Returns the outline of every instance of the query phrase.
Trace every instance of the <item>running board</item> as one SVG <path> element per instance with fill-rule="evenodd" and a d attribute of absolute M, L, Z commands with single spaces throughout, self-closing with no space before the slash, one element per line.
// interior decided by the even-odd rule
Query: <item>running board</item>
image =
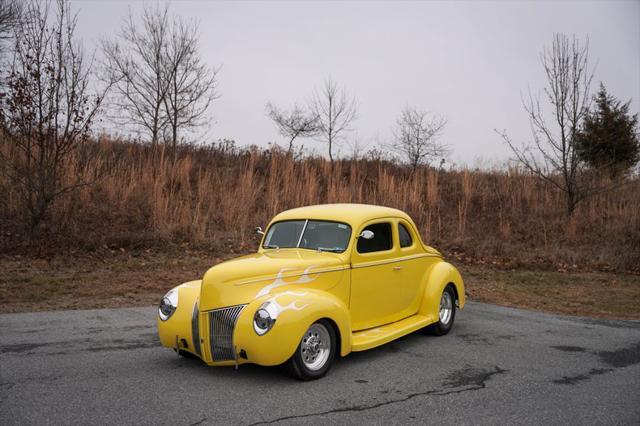
<path fill-rule="evenodd" d="M 352 333 L 352 351 L 363 351 L 389 342 L 405 335 L 409 334 L 434 322 L 431 318 L 423 315 L 417 314 L 396 322 L 377 327 L 364 330 L 360 330 Z"/>

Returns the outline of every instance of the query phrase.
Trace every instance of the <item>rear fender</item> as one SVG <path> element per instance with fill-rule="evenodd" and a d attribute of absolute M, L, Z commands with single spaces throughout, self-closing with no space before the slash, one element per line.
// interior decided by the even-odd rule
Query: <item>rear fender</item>
<path fill-rule="evenodd" d="M 427 273 L 425 277 L 424 295 L 419 314 L 431 318 L 432 322 L 437 322 L 439 318 L 439 307 L 441 296 L 445 288 L 449 284 L 453 284 L 459 309 L 463 308 L 466 301 L 464 283 L 460 274 L 454 266 L 446 262 L 442 261 L 434 265 Z"/>

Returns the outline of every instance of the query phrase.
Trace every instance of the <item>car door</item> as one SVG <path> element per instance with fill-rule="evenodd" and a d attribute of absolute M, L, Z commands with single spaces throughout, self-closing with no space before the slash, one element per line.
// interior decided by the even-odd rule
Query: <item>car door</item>
<path fill-rule="evenodd" d="M 424 278 L 426 271 L 436 262 L 437 257 L 425 252 L 420 242 L 419 238 L 413 225 L 403 219 L 398 219 L 394 224 L 397 230 L 399 252 L 396 266 L 400 268 L 398 271 L 399 282 L 397 282 L 398 290 L 402 296 L 402 300 L 398 303 L 403 307 L 402 312 L 405 317 L 415 314 L 418 310 L 421 303 L 424 290 Z"/>
<path fill-rule="evenodd" d="M 402 269 L 396 263 L 398 259 L 399 251 L 393 218 L 370 221 L 360 228 L 355 235 L 359 235 L 365 230 L 373 231 L 373 239 L 358 238 L 354 246 L 352 256 L 350 309 L 353 330 L 360 330 L 374 327 L 401 319 L 406 298 L 398 288 L 399 276 Z"/>

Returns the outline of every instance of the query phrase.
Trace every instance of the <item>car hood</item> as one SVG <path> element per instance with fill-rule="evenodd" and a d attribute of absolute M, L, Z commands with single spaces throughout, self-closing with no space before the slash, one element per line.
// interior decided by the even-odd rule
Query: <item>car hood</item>
<path fill-rule="evenodd" d="M 340 279 L 344 270 L 348 269 L 348 265 L 339 254 L 299 249 L 281 249 L 252 254 L 221 263 L 209 269 L 203 277 L 200 297 L 199 310 L 205 311 L 223 307 L 249 303 L 253 300 L 273 292 L 302 287 L 326 290 L 336 285 Z"/>

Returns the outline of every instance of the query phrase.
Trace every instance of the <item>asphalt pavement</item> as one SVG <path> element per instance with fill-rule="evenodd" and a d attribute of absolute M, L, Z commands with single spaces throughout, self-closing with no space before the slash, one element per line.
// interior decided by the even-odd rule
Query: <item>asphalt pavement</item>
<path fill-rule="evenodd" d="M 181 358 L 168 349 L 160 347 L 156 334 L 155 307 L 15 314 L 0 315 L 0 425 L 27 424 L 283 424 L 316 423 L 363 424 L 640 424 L 640 322 L 597 320 L 550 315 L 471 302 L 458 316 L 451 334 L 439 338 L 418 332 L 375 349 L 338 359 L 326 378 L 312 382 L 300 382 L 287 377 L 282 369 L 245 365 L 238 369 L 209 367 L 197 360 Z"/>

